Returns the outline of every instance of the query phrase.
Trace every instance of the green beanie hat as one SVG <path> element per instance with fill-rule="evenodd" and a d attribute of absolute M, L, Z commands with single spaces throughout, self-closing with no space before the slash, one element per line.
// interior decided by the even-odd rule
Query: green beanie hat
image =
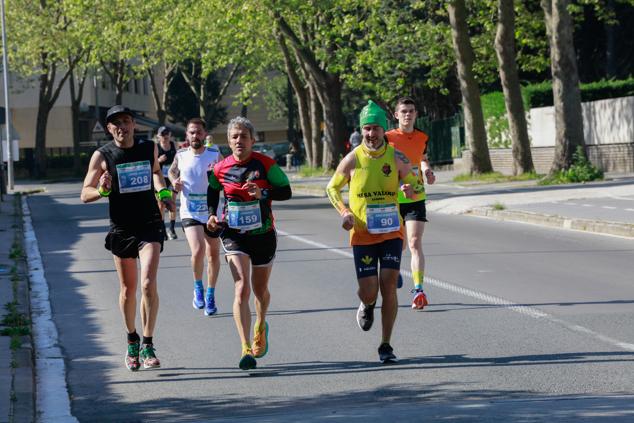
<path fill-rule="evenodd" d="M 369 124 L 375 124 L 381 126 L 387 132 L 387 116 L 385 111 L 381 107 L 371 100 L 369 100 L 367 105 L 363 108 L 360 114 L 360 127 Z"/>

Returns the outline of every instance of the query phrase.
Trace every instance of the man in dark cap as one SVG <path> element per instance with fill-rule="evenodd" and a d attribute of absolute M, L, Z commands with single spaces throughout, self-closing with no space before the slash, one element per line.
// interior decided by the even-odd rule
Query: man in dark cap
<path fill-rule="evenodd" d="M 161 126 L 157 132 L 158 160 L 162 170 L 163 177 L 164 177 L 168 188 L 172 188 L 168 175 L 169 169 L 174 160 L 177 150 L 175 144 L 171 139 L 171 130 L 166 126 Z M 166 239 L 172 240 L 177 239 L 175 228 L 176 213 L 172 211 L 169 211 L 169 216 L 170 220 L 169 225 L 166 230 Z M 162 218 L 165 210 L 162 202 L 158 201 L 159 207 Z"/>
<path fill-rule="evenodd" d="M 157 285 L 157 271 L 165 234 L 165 230 L 155 197 L 155 190 L 168 209 L 175 210 L 171 192 L 167 187 L 160 168 L 156 144 L 152 142 L 135 140 L 134 135 L 135 121 L 133 112 L 125 106 L 117 105 L 109 109 L 106 116 L 106 128 L 114 140 L 98 149 L 92 155 L 81 193 L 81 199 L 84 203 L 93 202 L 107 196 L 109 202 L 110 230 L 105 239 L 105 248 L 112 252 L 120 284 L 119 303 L 127 333 L 128 344 L 125 359 L 126 368 L 135 372 L 142 364 L 145 368 L 160 367 L 160 362 L 154 352 L 153 336 L 159 304 Z M 140 308 L 143 334 L 142 342 L 136 331 L 137 258 L 140 263 L 142 292 Z"/>

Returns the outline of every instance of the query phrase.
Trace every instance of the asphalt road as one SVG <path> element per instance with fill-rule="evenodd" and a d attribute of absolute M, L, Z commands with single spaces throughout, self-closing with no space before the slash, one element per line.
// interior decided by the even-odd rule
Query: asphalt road
<path fill-rule="evenodd" d="M 158 276 L 161 305 L 155 340 L 162 369 L 132 373 L 124 369 L 125 336 L 117 305 L 118 285 L 111 257 L 102 245 L 108 223 L 106 202 L 83 205 L 79 200 L 79 184 L 49 185 L 47 193 L 29 196 L 29 203 L 50 289 L 52 309 L 66 363 L 73 415 L 81 421 L 282 421 L 461 421 L 632 421 L 634 417 L 634 283 L 634 244 L 630 240 L 461 216 L 431 214 L 425 237 L 428 272 L 427 289 L 432 305 L 423 312 L 409 310 L 409 278 L 399 293 L 399 314 L 392 343 L 400 360 L 397 365 L 379 365 L 376 350 L 381 339 L 378 319 L 370 333 L 361 332 L 356 323 L 356 283 L 346 234 L 339 228 L 339 219 L 325 198 L 300 197 L 273 205 L 279 231 L 278 252 L 271 281 L 270 350 L 252 373 L 237 369 L 240 347 L 231 313 L 232 288 L 227 267 L 223 265 L 217 290 L 219 314 L 211 319 L 191 307 L 192 284 L 187 246 L 180 230 L 178 240 L 166 243 Z"/>
<path fill-rule="evenodd" d="M 612 196 L 614 197 L 594 198 L 587 198 L 571 200 L 552 201 L 540 203 L 516 205 L 509 207 L 511 209 L 518 209 L 524 211 L 564 216 L 572 218 L 576 218 L 598 220 L 604 220 L 614 222 L 634 223 L 634 196 Z"/>

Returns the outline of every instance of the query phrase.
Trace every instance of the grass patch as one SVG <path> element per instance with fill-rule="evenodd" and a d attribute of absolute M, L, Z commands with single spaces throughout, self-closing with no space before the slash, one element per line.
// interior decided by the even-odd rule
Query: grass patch
<path fill-rule="evenodd" d="M 490 206 L 495 210 L 501 211 L 506 209 L 506 206 L 504 204 L 497 202 Z"/>
<path fill-rule="evenodd" d="M 17 308 L 18 304 L 15 300 L 6 304 L 5 307 L 8 311 L 8 314 L 4 316 L 1 323 L 3 327 L 0 331 L 1 336 L 11 336 L 10 347 L 13 350 L 19 349 L 22 343 L 21 337 L 30 334 L 30 320 L 27 319 L 26 316 L 18 312 Z"/>
<path fill-rule="evenodd" d="M 333 170 L 322 168 L 324 167 L 313 167 L 305 165 L 300 167 L 298 174 L 303 177 L 324 176 L 331 176 L 334 172 Z"/>
<path fill-rule="evenodd" d="M 488 172 L 490 173 L 472 174 L 467 173 L 458 175 L 453 178 L 453 182 L 468 182 L 491 183 L 495 183 L 517 181 L 538 180 L 541 176 L 534 172 L 530 172 L 518 175 L 504 175 L 499 172 Z"/>
<path fill-rule="evenodd" d="M 24 252 L 19 244 L 15 243 L 14 243 L 11 249 L 9 254 L 9 258 L 14 260 L 19 259 L 24 257 Z"/>
<path fill-rule="evenodd" d="M 551 185 L 573 183 L 583 183 L 596 180 L 603 180 L 604 175 L 602 170 L 596 167 L 586 158 L 583 147 L 578 146 L 573 156 L 573 164 L 567 169 L 561 170 L 554 174 L 547 176 L 539 181 L 539 185 Z"/>

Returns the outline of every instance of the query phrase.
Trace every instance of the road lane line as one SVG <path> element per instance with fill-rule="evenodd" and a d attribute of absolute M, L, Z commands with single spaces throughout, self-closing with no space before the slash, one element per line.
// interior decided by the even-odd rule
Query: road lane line
<path fill-rule="evenodd" d="M 36 384 L 37 400 L 36 405 L 37 421 L 43 423 L 53 422 L 74 423 L 79 421 L 70 413 L 70 402 L 66 380 L 66 372 L 64 358 L 59 346 L 58 337 L 58 332 L 52 317 L 48 284 L 44 275 L 44 268 L 27 201 L 27 195 L 22 195 L 22 208 L 24 231 L 24 240 L 28 263 L 29 278 L 31 287 L 30 294 L 32 323 L 35 348 Z"/>
<path fill-rule="evenodd" d="M 423 281 L 429 285 L 443 289 L 469 297 L 474 298 L 493 305 L 499 306 L 529 317 L 537 319 L 543 319 L 564 327 L 573 332 L 586 336 L 590 336 L 598 340 L 618 348 L 634 352 L 634 344 L 621 341 L 607 336 L 582 326 L 567 322 L 550 314 L 544 312 L 534 307 L 526 306 L 498 297 L 426 276 Z M 349 258 L 353 258 L 353 254 L 340 248 L 333 247 L 299 236 L 277 229 L 278 234 L 297 241 L 303 243 L 329 251 Z M 412 275 L 410 271 L 401 269 L 401 273 L 411 279 Z"/>

